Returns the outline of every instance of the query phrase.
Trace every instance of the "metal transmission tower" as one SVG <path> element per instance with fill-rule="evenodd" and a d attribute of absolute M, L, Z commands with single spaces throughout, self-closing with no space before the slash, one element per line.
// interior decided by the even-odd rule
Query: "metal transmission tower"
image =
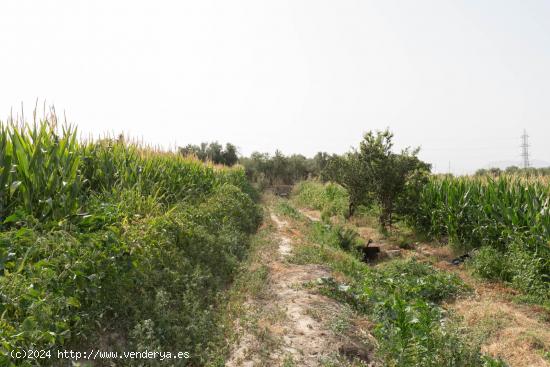
<path fill-rule="evenodd" d="M 521 154 L 523 161 L 523 168 L 528 168 L 530 167 L 529 156 L 529 145 L 528 141 L 529 137 L 525 129 L 524 132 L 522 136 L 521 135 L 522 143 L 521 147 L 522 149 L 522 154 Z"/>

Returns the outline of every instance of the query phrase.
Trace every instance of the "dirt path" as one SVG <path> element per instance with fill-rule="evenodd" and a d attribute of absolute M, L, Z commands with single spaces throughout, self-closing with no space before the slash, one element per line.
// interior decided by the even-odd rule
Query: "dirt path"
<path fill-rule="evenodd" d="M 368 355 L 348 337 L 337 332 L 334 326 L 339 320 L 345 322 L 344 318 L 350 311 L 340 304 L 322 295 L 316 293 L 306 284 L 331 275 L 327 268 L 316 265 L 298 265 L 287 261 L 292 255 L 294 244 L 288 223 L 271 213 L 271 220 L 275 225 L 274 233 L 278 241 L 278 253 L 272 255 L 267 265 L 269 269 L 269 282 L 266 294 L 267 298 L 250 300 L 248 306 L 252 313 L 256 313 L 257 323 L 250 323 L 254 326 L 245 329 L 226 366 L 312 366 L 334 365 L 329 363 L 338 363 L 345 355 L 368 359 Z"/>

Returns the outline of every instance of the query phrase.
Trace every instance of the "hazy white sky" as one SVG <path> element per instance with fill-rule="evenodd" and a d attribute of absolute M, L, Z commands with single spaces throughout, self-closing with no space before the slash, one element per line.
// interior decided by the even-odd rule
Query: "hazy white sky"
<path fill-rule="evenodd" d="M 550 162 L 550 0 L 482 1 L 295 0 L 249 1 L 156 1 L 4 0 L 0 1 L 0 116 L 3 120 L 23 102 L 29 113 L 38 97 L 62 111 L 85 133 L 126 131 L 151 143 L 170 146 L 214 140 L 234 142 L 243 154 L 280 149 L 287 153 L 301 152 L 309 156 L 320 150 L 340 153 L 357 144 L 365 130 L 389 127 L 395 132 L 397 147 L 422 145 L 421 157 L 435 165 L 437 171 L 447 171 L 450 161 L 453 172 L 467 172 L 496 161 L 519 161 L 519 137 L 525 127 L 531 136 L 531 158 Z"/>

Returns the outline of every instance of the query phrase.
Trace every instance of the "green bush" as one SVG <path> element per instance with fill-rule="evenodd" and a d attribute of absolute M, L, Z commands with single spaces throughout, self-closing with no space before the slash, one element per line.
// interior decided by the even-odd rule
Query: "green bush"
<path fill-rule="evenodd" d="M 300 219 L 302 216 L 300 212 L 295 208 L 287 201 L 286 200 L 282 200 L 277 203 L 276 210 L 279 214 L 295 219 Z"/>
<path fill-rule="evenodd" d="M 301 181 L 293 188 L 293 200 L 297 205 L 321 211 L 324 216 L 330 217 L 336 215 L 344 215 L 348 209 L 349 203 L 349 196 L 346 190 L 339 185 L 332 183 L 323 184 L 316 181 Z"/>
<path fill-rule="evenodd" d="M 386 366 L 424 366 L 428 367 L 453 366 L 461 366 L 465 367 L 482 366 L 481 357 L 478 347 L 467 343 L 456 328 L 442 324 L 443 315 L 441 309 L 433 306 L 421 299 L 416 299 L 407 301 L 398 293 L 391 293 L 384 301 L 376 306 L 378 324 L 375 330 L 375 335 L 380 343 L 378 352 Z"/>
<path fill-rule="evenodd" d="M 4 326 L 0 331 L 1 348 L 0 361 L 5 365 L 9 365 L 7 357 L 9 351 L 15 348 L 48 348 L 55 349 L 82 339 L 84 335 L 90 336 L 95 326 L 91 320 L 101 320 L 102 314 L 110 310 L 106 307 L 113 295 L 105 292 L 109 284 L 116 283 L 121 272 L 131 267 L 125 242 L 121 241 L 119 228 L 113 227 L 90 234 L 71 233 L 61 230 L 44 233 L 25 228 L 0 233 L 0 247 L 11 255 L 4 264 L 3 274 L 0 278 L 1 297 L 0 312 Z M 19 361 L 24 365 L 29 361 Z"/>
<path fill-rule="evenodd" d="M 511 277 L 510 270 L 508 266 L 508 258 L 506 254 L 492 247 L 486 246 L 476 251 L 471 262 L 474 272 L 484 278 L 492 280 L 503 280 L 508 281 Z"/>
<path fill-rule="evenodd" d="M 354 230 L 340 225 L 334 226 L 326 223 L 318 222 L 313 222 L 310 228 L 309 237 L 314 242 L 323 245 L 331 246 L 335 248 L 340 248 L 345 251 L 350 251 L 359 245 L 359 234 Z"/>
<path fill-rule="evenodd" d="M 542 303 L 550 301 L 550 282 L 549 269 L 550 256 L 544 256 L 545 249 L 540 249 L 537 251 L 530 250 L 527 244 L 523 242 L 518 242 L 510 245 L 508 251 L 503 252 L 488 246 L 483 247 L 475 252 L 471 264 L 474 272 L 484 278 L 492 280 L 500 280 L 508 282 L 518 289 L 529 295 L 531 299 L 535 299 Z"/>
<path fill-rule="evenodd" d="M 548 247 L 542 247 L 534 251 L 529 249 L 528 244 L 521 242 L 516 242 L 510 246 L 507 256 L 512 285 L 526 293 L 534 296 L 542 302 L 550 302 L 550 252 Z"/>
<path fill-rule="evenodd" d="M 432 303 L 439 303 L 445 300 L 453 297 L 467 289 L 464 284 L 457 275 L 437 271 L 432 266 L 414 260 L 407 260 L 393 261 L 383 265 L 365 279 L 364 285 L 365 293 L 372 299 L 385 298 L 388 291 L 399 294 L 404 300 L 409 301 L 417 299 Z"/>

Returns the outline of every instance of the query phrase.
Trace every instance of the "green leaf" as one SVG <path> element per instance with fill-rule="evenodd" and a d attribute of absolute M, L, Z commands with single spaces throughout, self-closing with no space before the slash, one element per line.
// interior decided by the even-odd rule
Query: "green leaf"
<path fill-rule="evenodd" d="M 27 332 L 31 332 L 36 330 L 36 326 L 37 326 L 36 322 L 32 316 L 30 316 L 25 319 L 22 324 L 22 329 Z"/>
<path fill-rule="evenodd" d="M 70 297 L 68 298 L 67 299 L 67 304 L 76 308 L 80 308 L 81 306 L 81 304 L 79 300 L 75 297 Z"/>
<path fill-rule="evenodd" d="M 22 181 L 15 181 L 11 183 L 10 188 L 10 196 L 13 196 L 14 193 L 20 185 L 21 185 Z"/>

